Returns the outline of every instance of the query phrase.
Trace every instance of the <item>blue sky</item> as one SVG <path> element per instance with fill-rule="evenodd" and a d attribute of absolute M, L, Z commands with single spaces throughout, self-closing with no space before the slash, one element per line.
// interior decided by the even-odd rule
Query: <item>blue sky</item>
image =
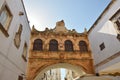
<path fill-rule="evenodd" d="M 23 0 L 24 2 L 28 17 L 28 18 L 30 22 L 30 26 L 35 25 L 36 29 L 40 30 L 41 31 L 45 29 L 46 27 L 50 28 L 54 28 L 57 21 L 64 20 L 65 24 L 68 29 L 76 29 L 77 32 L 83 32 L 85 27 L 87 28 L 87 30 L 90 28 L 99 16 L 110 2 L 112 0 Z"/>
<path fill-rule="evenodd" d="M 66 75 L 65 69 L 66 70 L 65 68 L 61 68 L 61 80 L 64 80 Z"/>

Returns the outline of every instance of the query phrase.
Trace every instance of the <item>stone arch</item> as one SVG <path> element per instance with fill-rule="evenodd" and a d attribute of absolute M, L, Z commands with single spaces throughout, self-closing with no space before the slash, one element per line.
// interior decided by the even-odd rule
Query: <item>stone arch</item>
<path fill-rule="evenodd" d="M 79 66 L 75 69 L 79 68 L 81 70 L 82 70 L 87 74 L 94 74 L 93 61 L 92 59 L 87 59 L 81 58 L 81 59 L 76 57 L 76 58 L 73 59 L 72 57 L 70 58 L 66 57 L 65 54 L 60 52 L 60 53 L 53 54 L 56 55 L 56 59 L 55 57 L 53 58 L 52 59 L 52 54 L 48 55 L 50 54 L 46 53 L 42 53 L 42 52 L 40 53 L 39 51 L 37 54 L 37 52 L 34 52 L 32 56 L 31 54 L 29 60 L 28 65 L 29 63 L 28 67 L 27 80 L 34 80 L 40 72 L 48 67 L 52 66 L 52 64 L 55 69 L 55 66 L 53 65 L 61 63 L 62 64 L 64 63 L 73 65 L 74 66 Z M 36 59 L 34 53 L 36 53 L 36 55 L 38 55 L 39 52 L 40 57 L 41 56 L 42 57 L 42 55 L 46 56 L 44 55 L 48 54 L 45 58 L 41 58 L 39 57 L 40 58 L 36 57 Z M 69 66 L 71 65 L 66 65 L 70 68 L 72 68 L 72 67 Z M 57 55 L 59 55 L 59 58 L 57 58 Z M 66 68 L 61 66 L 60 66 L 62 68 Z M 72 56 L 74 56 L 73 53 Z M 74 70 L 75 68 L 75 67 L 73 68 Z M 49 56 L 48 58 L 46 57 Z M 77 69 L 76 71 L 78 71 Z"/>
<path fill-rule="evenodd" d="M 83 66 L 79 66 L 67 63 L 55 63 L 57 64 L 53 64 L 46 67 L 41 70 L 41 67 L 39 71 L 39 68 L 37 71 L 39 72 L 35 74 L 34 79 L 35 80 L 39 80 L 40 75 L 51 69 L 60 68 L 66 68 L 76 72 L 77 74 L 81 75 L 81 76 L 86 74 L 85 70 L 86 72 L 86 70 Z"/>

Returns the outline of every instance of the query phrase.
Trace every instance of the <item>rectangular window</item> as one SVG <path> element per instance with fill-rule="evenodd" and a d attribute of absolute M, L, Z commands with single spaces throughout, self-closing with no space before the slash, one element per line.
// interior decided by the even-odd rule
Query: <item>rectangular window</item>
<path fill-rule="evenodd" d="M 104 43 L 103 42 L 101 45 L 100 43 L 100 47 L 99 45 L 101 52 L 105 47 Z"/>
<path fill-rule="evenodd" d="M 12 19 L 12 15 L 9 8 L 6 3 L 6 1 L 2 6 L 2 8 L 0 10 L 0 28 L 1 30 L 5 35 L 6 36 L 8 37 L 9 36 L 7 30 L 8 32 L 8 29 Z"/>
<path fill-rule="evenodd" d="M 23 80 L 23 77 L 22 76 L 18 76 L 18 80 Z"/>
<path fill-rule="evenodd" d="M 27 61 L 26 57 L 27 59 L 27 44 L 25 43 L 24 45 L 23 52 L 22 56 L 25 61 Z"/>

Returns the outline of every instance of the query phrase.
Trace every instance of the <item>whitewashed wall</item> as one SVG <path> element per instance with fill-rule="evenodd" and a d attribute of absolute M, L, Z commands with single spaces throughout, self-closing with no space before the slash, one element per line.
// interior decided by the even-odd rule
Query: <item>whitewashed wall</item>
<path fill-rule="evenodd" d="M 95 28 L 93 28 L 89 34 L 89 39 L 91 46 L 94 59 L 94 61 L 95 65 L 99 63 L 109 57 L 120 51 L 120 41 L 116 38 L 117 34 L 117 33 L 114 27 L 112 22 L 108 20 L 115 14 L 115 13 L 119 8 L 120 10 L 120 0 L 116 0 L 108 10 L 101 18 L 97 24 L 96 23 Z M 120 57 L 117 57 L 117 58 L 95 69 L 97 70 L 95 71 L 99 71 L 109 66 L 113 65 L 118 62 L 120 61 Z M 103 41 L 105 45 L 105 49 L 101 51 L 99 47 L 99 46 Z"/>
<path fill-rule="evenodd" d="M 0 0 L 0 10 L 1 8 L 5 1 L 6 1 L 7 4 L 10 9 L 11 12 L 13 16 L 13 18 L 9 27 L 8 31 L 9 37 L 5 37 L 5 36 L 0 30 L 0 80 L 18 80 L 18 76 L 22 74 L 25 74 L 26 70 L 26 65 L 28 63 L 24 61 L 22 57 L 24 43 L 26 42 L 27 44 L 27 46 L 29 46 L 30 30 L 30 29 L 25 11 L 22 3 L 21 0 Z M 18 30 L 20 24 L 24 25 L 23 26 L 23 30 L 21 36 L 21 41 L 19 49 L 16 48 L 14 44 L 14 40 L 15 34 Z M 19 16 L 19 12 L 21 11 L 25 13 L 24 14 L 23 16 Z"/>

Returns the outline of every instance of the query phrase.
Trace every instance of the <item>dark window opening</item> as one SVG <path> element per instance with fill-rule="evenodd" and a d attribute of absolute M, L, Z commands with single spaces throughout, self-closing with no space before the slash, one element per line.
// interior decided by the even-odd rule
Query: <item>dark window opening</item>
<path fill-rule="evenodd" d="M 34 42 L 33 46 L 33 50 L 37 50 L 42 51 L 43 49 L 43 43 L 41 39 L 36 39 Z"/>
<path fill-rule="evenodd" d="M 22 76 L 18 76 L 18 80 L 23 80 L 23 77 Z"/>
<path fill-rule="evenodd" d="M 120 42 L 120 34 L 117 34 L 117 38 Z"/>
<path fill-rule="evenodd" d="M 73 41 L 67 40 L 65 42 L 65 51 L 73 51 L 73 46 L 72 42 Z"/>
<path fill-rule="evenodd" d="M 99 45 L 101 52 L 105 47 L 104 43 L 103 42 L 101 45 L 100 43 L 100 47 Z"/>
<path fill-rule="evenodd" d="M 58 51 L 58 41 L 55 40 L 55 39 L 51 39 L 53 40 L 50 40 L 49 47 L 49 51 Z"/>
<path fill-rule="evenodd" d="M 88 50 L 87 45 L 85 41 L 80 41 L 79 44 L 80 52 L 87 52 Z"/>

